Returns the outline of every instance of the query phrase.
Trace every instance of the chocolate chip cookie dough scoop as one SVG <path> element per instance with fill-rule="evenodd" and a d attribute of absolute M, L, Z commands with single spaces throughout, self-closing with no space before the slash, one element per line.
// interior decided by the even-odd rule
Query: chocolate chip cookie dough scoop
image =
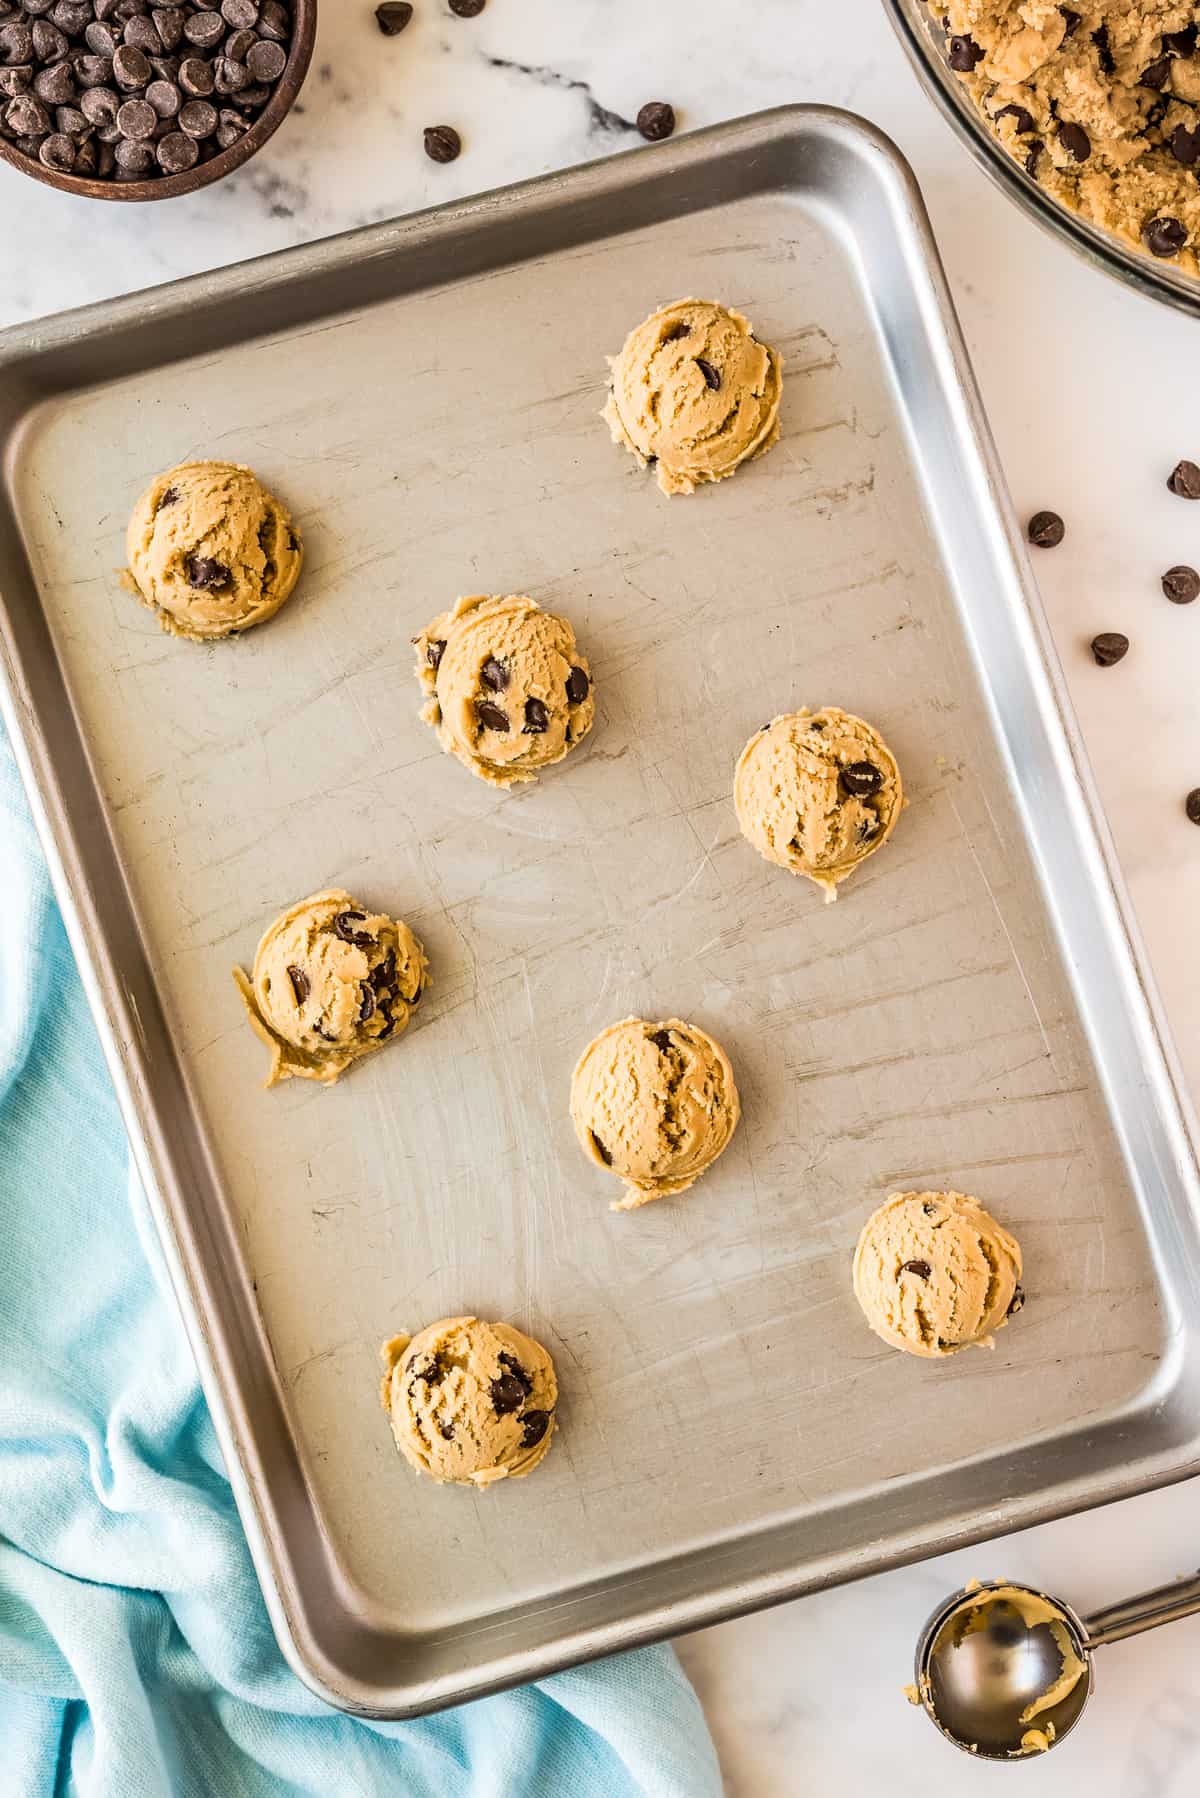
<path fill-rule="evenodd" d="M 570 623 L 523 595 L 496 596 L 477 595 L 460 598 L 452 610 L 439 616 L 415 639 L 417 675 L 427 699 L 420 715 L 436 732 L 443 747 L 481 779 L 501 787 L 529 781 L 568 754 L 591 729 L 595 714 L 589 663 L 579 649 Z"/>
<path fill-rule="evenodd" d="M 837 898 L 837 888 L 889 839 L 904 804 L 902 781 L 894 756 L 872 725 L 834 706 L 782 715 L 758 731 L 744 747 L 735 770 L 734 801 L 742 833 L 764 858 L 823 887 L 827 903 Z"/>
<path fill-rule="evenodd" d="M 687 299 L 659 309 L 632 331 L 611 364 L 611 391 L 603 413 L 616 443 L 623 444 L 643 466 L 656 464 L 658 485 L 666 494 L 691 494 L 698 485 L 731 476 L 742 463 L 770 448 L 778 436 L 782 375 L 778 353 L 755 338 L 746 317 L 711 301 Z"/>
<path fill-rule="evenodd" d="M 854 1292 L 872 1330 L 893 1348 L 924 1358 L 942 1358 L 971 1345 L 991 1347 L 993 1336 L 1023 1304 L 1021 1250 L 1015 1239 L 985 1211 L 977 1199 L 953 1191 L 894 1193 L 871 1217 L 862 1230 L 853 1262 Z"/>
<path fill-rule="evenodd" d="M 301 541 L 288 511 L 245 465 L 208 460 L 181 464 L 156 477 L 137 502 L 127 531 L 128 584 L 169 633 L 201 642 L 236 635 L 272 617 L 289 597 L 299 577 L 303 556 Z"/>
<path fill-rule="evenodd" d="M 428 965 L 422 947 L 405 922 L 365 910 L 346 892 L 335 888 L 297 902 L 272 923 L 259 943 L 250 978 L 239 967 L 233 972 L 252 1027 L 271 1052 L 268 1087 L 292 1076 L 330 1084 L 353 1064 L 403 1032 L 428 983 Z"/>
<path fill-rule="evenodd" d="M 731 1063 L 720 1045 L 700 1028 L 677 1019 L 655 1022 L 630 1017 L 607 1028 L 586 1047 L 573 1074 L 569 1111 L 584 1154 L 624 1182 L 624 1195 L 612 1203 L 613 1210 L 633 1210 L 655 1199 L 687 1191 L 727 1148 L 740 1117 L 740 1104 Z"/>
<path fill-rule="evenodd" d="M 554 1431 L 558 1392 L 554 1365 L 545 1347 L 512 1326 L 463 1316 L 440 1320 L 411 1336 L 399 1334 L 383 1344 L 384 1374 L 380 1394 L 398 1449 L 416 1470 L 439 1482 L 485 1487 L 505 1478 L 520 1478 L 532 1471 L 547 1454 Z"/>

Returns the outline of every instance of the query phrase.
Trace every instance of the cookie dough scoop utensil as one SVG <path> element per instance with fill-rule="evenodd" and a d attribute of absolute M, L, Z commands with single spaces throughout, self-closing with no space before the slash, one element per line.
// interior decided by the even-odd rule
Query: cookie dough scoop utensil
<path fill-rule="evenodd" d="M 917 1646 L 915 1697 L 947 1740 L 980 1757 L 1001 1760 L 1024 1758 L 1060 1743 L 1078 1720 L 1093 1689 L 1093 1654 L 1096 1649 L 1200 1611 L 1200 1574 L 1159 1587 L 1083 1620 L 1064 1602 L 1041 1592 L 1001 1581 L 971 1586 L 946 1598 L 926 1623 Z"/>

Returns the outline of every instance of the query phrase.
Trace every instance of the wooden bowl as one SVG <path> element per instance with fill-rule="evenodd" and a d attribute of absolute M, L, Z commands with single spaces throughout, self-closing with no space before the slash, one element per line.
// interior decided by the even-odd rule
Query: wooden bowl
<path fill-rule="evenodd" d="M 315 41 L 317 0 L 290 0 L 293 30 L 285 69 L 278 79 L 266 106 L 246 131 L 230 147 L 183 173 L 125 182 L 77 176 L 52 170 L 20 153 L 8 140 L 0 138 L 0 157 L 21 172 L 65 193 L 100 200 L 122 202 L 154 201 L 192 193 L 215 182 L 242 165 L 267 142 L 292 107 L 307 74 Z"/>

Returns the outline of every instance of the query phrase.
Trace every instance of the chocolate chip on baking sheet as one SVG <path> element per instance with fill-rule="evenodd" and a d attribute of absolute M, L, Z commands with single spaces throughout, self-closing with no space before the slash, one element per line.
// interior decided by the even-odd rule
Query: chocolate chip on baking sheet
<path fill-rule="evenodd" d="M 426 155 L 432 160 L 441 164 L 451 163 L 461 154 L 461 139 L 454 127 L 447 125 L 437 125 L 424 128 L 423 141 Z"/>
<path fill-rule="evenodd" d="M 523 1447 L 530 1448 L 536 1445 L 545 1435 L 550 1423 L 550 1413 L 539 1409 L 531 1409 L 523 1413 L 520 1418 L 523 1428 L 521 1443 Z"/>
<path fill-rule="evenodd" d="M 1016 1285 L 1014 1292 L 1006 1313 L 1006 1317 L 1012 1317 L 1024 1308 L 1026 1301 L 1026 1294 L 1022 1286 Z"/>
<path fill-rule="evenodd" d="M 477 719 L 480 727 L 507 734 L 511 729 L 510 721 L 504 711 L 487 701 L 477 701 L 475 707 Z"/>
<path fill-rule="evenodd" d="M 1121 661 L 1128 651 L 1130 646 L 1129 638 L 1120 632 L 1105 632 L 1097 635 L 1091 642 L 1091 650 L 1096 663 L 1102 667 L 1112 666 Z"/>
<path fill-rule="evenodd" d="M 406 0 L 385 0 L 385 3 L 376 7 L 375 16 L 379 29 L 385 36 L 392 37 L 399 35 L 411 22 L 413 15 L 413 6 Z"/>
<path fill-rule="evenodd" d="M 839 771 L 839 782 L 844 792 L 849 796 L 863 798 L 872 796 L 879 791 L 883 783 L 883 775 L 880 769 L 868 761 L 860 761 L 843 766 Z"/>
<path fill-rule="evenodd" d="M 1185 809 L 1188 819 L 1194 824 L 1200 825 L 1200 786 L 1188 792 L 1185 802 Z"/>
<path fill-rule="evenodd" d="M 668 102 L 652 101 L 643 105 L 637 114 L 636 125 L 640 134 L 646 141 L 655 142 L 664 140 L 672 135 L 676 127 L 676 116 L 673 108 Z"/>
<path fill-rule="evenodd" d="M 1188 565 L 1175 565 L 1164 573 L 1161 578 L 1161 586 L 1166 598 L 1176 605 L 1192 604 L 1200 594 L 1200 572 Z"/>
<path fill-rule="evenodd" d="M 1056 547 L 1063 541 L 1065 533 L 1065 525 L 1062 517 L 1052 510 L 1040 510 L 1030 518 L 1027 529 L 1028 539 L 1032 545 L 1043 548 Z"/>
<path fill-rule="evenodd" d="M 472 18 L 478 16 L 484 9 L 487 0 L 448 0 L 449 8 L 452 13 L 461 18 Z"/>
<path fill-rule="evenodd" d="M 1200 499 L 1200 467 L 1193 461 L 1183 459 L 1178 462 L 1167 481 L 1168 489 L 1177 496 L 1192 500 Z"/>

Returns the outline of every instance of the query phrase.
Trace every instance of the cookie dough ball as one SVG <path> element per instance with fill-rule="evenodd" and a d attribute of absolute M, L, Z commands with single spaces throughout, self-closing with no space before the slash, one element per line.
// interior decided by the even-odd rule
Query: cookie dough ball
<path fill-rule="evenodd" d="M 782 375 L 779 355 L 754 337 L 747 318 L 714 302 L 686 299 L 660 309 L 632 331 L 611 366 L 611 393 L 603 414 L 617 443 L 623 444 L 643 466 L 656 462 L 658 484 L 666 494 L 691 494 L 697 485 L 731 476 L 743 462 L 766 451 L 778 437 Z"/>
<path fill-rule="evenodd" d="M 526 1476 L 546 1455 L 554 1431 L 557 1384 L 553 1362 L 544 1347 L 512 1326 L 467 1316 L 442 1319 L 411 1336 L 397 1335 L 382 1346 L 385 1373 L 380 1394 L 398 1448 L 414 1468 L 437 1481 L 486 1487 L 502 1478 Z"/>
<path fill-rule="evenodd" d="M 970 1345 L 991 1346 L 991 1337 L 1024 1303 L 1019 1283 L 1023 1263 L 1018 1243 L 982 1207 L 977 1199 L 953 1191 L 892 1194 L 865 1224 L 858 1243 L 853 1266 L 854 1292 L 871 1328 L 888 1344 L 905 1352 L 927 1358 L 942 1358 Z"/>
<path fill-rule="evenodd" d="M 344 890 L 330 890 L 299 901 L 273 922 L 258 945 L 251 979 L 239 968 L 233 971 L 253 1028 L 272 1053 L 267 1086 L 293 1076 L 331 1084 L 353 1063 L 404 1031 L 427 983 L 427 961 L 420 943 L 404 922 L 366 911 Z"/>
<path fill-rule="evenodd" d="M 675 1019 L 655 1022 L 630 1017 L 605 1029 L 583 1052 L 572 1077 L 570 1112 L 579 1141 L 588 1157 L 625 1182 L 624 1197 L 612 1203 L 613 1210 L 632 1210 L 660 1197 L 686 1191 L 713 1164 L 727 1146 L 739 1121 L 740 1105 L 731 1064 L 719 1044 L 698 1027 Z"/>
<path fill-rule="evenodd" d="M 734 797 L 739 824 L 745 837 L 766 859 L 814 881 L 824 889 L 827 902 L 837 899 L 837 887 L 890 837 L 904 803 L 902 784 L 896 761 L 878 733 L 863 720 L 831 706 L 812 713 L 806 708 L 776 718 L 752 737 L 741 753 L 735 770 Z"/>
<path fill-rule="evenodd" d="M 527 596 L 477 596 L 462 597 L 451 611 L 436 618 L 415 641 L 418 677 L 427 698 L 421 717 L 435 729 L 443 747 L 480 778 L 500 787 L 533 780 L 543 769 L 563 759 L 593 726 L 594 704 L 590 671 L 567 619 L 545 611 Z"/>
<path fill-rule="evenodd" d="M 129 573 L 138 597 L 157 614 L 161 626 L 172 634 L 201 641 L 238 634 L 271 617 L 291 594 L 301 571 L 302 546 L 288 511 L 247 467 L 218 460 L 183 463 L 158 476 L 138 501 L 126 533 Z"/>

